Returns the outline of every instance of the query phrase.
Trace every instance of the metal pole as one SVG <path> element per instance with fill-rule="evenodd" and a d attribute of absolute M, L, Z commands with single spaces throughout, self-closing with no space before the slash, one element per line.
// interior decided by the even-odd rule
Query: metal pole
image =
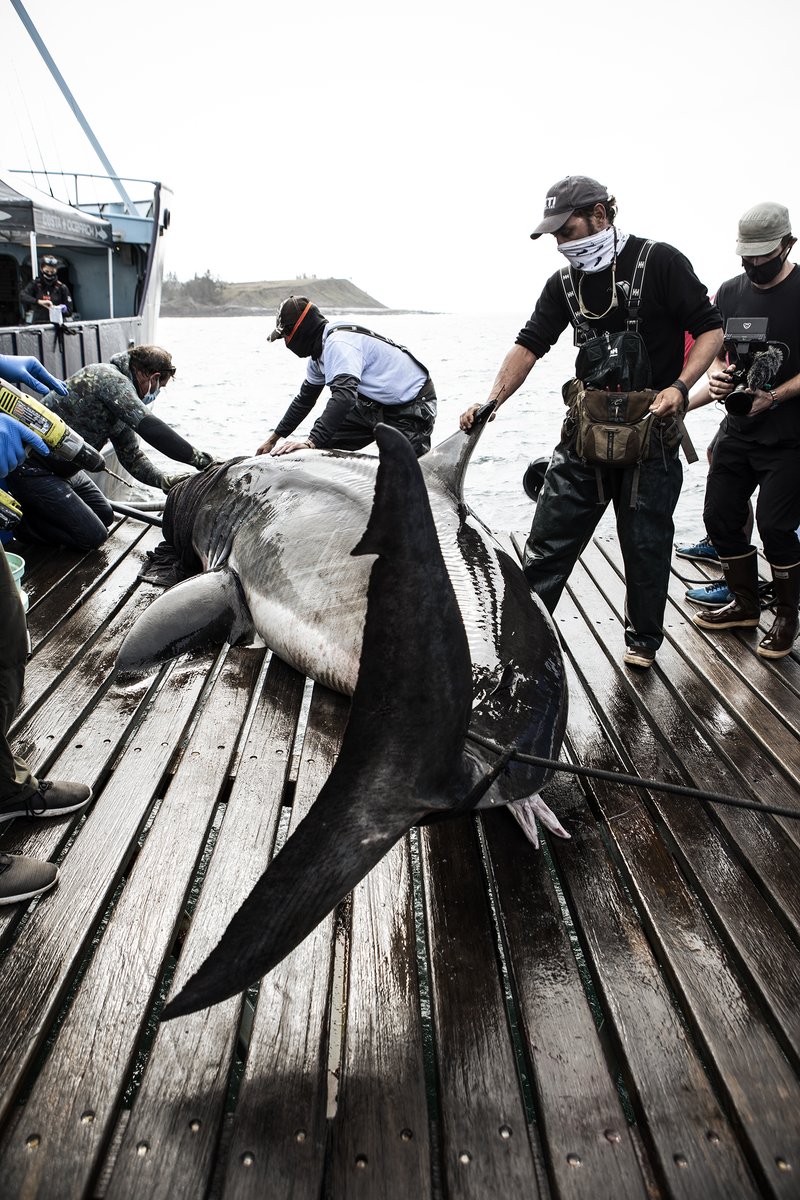
<path fill-rule="evenodd" d="M 30 240 L 32 279 L 33 281 L 38 277 L 38 255 L 37 242 L 35 230 L 32 229 L 29 236 Z"/>
<path fill-rule="evenodd" d="M 110 319 L 114 317 L 113 277 L 113 249 L 109 247 L 107 253 L 108 275 L 109 314 Z"/>
<path fill-rule="evenodd" d="M 118 191 L 129 214 L 135 215 L 136 210 L 122 182 L 99 143 L 66 82 L 60 72 L 27 12 L 20 0 L 10 0 L 32 39 L 35 45 L 99 158 Z"/>

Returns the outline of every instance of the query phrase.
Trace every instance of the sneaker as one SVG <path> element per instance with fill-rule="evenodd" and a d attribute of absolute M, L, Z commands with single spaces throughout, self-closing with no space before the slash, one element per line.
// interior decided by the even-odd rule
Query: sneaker
<path fill-rule="evenodd" d="M 624 662 L 626 666 L 631 666 L 646 669 L 653 665 L 655 658 L 655 652 L 641 647 L 631 646 L 626 648 L 624 656 Z"/>
<path fill-rule="evenodd" d="M 690 603 L 707 607 L 722 607 L 732 601 L 733 597 L 724 579 L 719 581 L 700 586 L 687 590 L 685 597 Z"/>
<path fill-rule="evenodd" d="M 85 785 L 71 782 L 39 780 L 36 791 L 26 797 L 13 798 L 0 803 L 0 820 L 26 816 L 34 818 L 56 817 L 76 812 L 85 806 L 92 799 L 92 789 Z"/>
<path fill-rule="evenodd" d="M 689 602 L 699 606 L 719 608 L 723 607 L 734 599 L 724 579 L 719 581 L 700 586 L 687 590 L 685 597 Z M 774 590 L 772 582 L 761 582 L 758 589 L 759 602 L 762 609 L 769 607 L 774 601 Z"/>
<path fill-rule="evenodd" d="M 678 547 L 675 552 L 677 556 L 696 561 L 718 563 L 719 561 L 719 556 L 707 537 L 700 540 L 697 544 L 688 546 Z"/>
<path fill-rule="evenodd" d="M 54 864 L 27 857 L 0 853 L 0 906 L 28 900 L 47 891 L 55 885 L 58 877 L 58 869 Z"/>

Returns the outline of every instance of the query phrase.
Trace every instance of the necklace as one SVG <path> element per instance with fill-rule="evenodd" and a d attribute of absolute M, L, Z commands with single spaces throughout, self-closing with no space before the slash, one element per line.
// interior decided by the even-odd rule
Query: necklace
<path fill-rule="evenodd" d="M 584 272 L 580 272 L 577 291 L 578 306 L 581 314 L 584 318 L 594 320 L 602 319 L 618 306 L 616 282 L 617 242 L 617 235 L 616 228 L 614 228 L 614 254 L 610 265 L 611 269 L 611 300 L 606 309 L 601 313 L 594 313 L 585 306 L 582 297 L 582 287 Z"/>

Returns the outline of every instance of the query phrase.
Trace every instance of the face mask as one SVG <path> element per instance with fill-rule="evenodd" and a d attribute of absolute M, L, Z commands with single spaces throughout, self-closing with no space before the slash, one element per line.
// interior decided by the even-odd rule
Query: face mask
<path fill-rule="evenodd" d="M 743 263 L 744 271 L 751 282 L 757 285 L 766 285 L 773 281 L 780 272 L 784 264 L 786 255 L 782 254 L 761 264 Z"/>
<path fill-rule="evenodd" d="M 157 385 L 155 389 L 148 392 L 143 398 L 143 403 L 147 405 L 153 404 L 161 390 L 160 385 Z"/>
<path fill-rule="evenodd" d="M 588 273 L 600 272 L 610 266 L 614 259 L 621 251 L 628 239 L 629 235 L 621 233 L 614 225 L 584 238 L 562 243 L 558 247 L 559 252 L 564 255 L 576 270 Z"/>

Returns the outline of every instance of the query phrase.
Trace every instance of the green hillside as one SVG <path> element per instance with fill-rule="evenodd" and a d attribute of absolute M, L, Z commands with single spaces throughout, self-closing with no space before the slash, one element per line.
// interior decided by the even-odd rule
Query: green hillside
<path fill-rule="evenodd" d="M 281 300 L 290 295 L 306 296 L 325 310 L 344 309 L 348 311 L 383 310 L 386 306 L 346 279 L 297 278 L 286 280 L 231 283 L 213 280 L 208 273 L 184 284 L 169 276 L 164 282 L 160 314 L 167 316 L 231 316 L 275 311 Z"/>

